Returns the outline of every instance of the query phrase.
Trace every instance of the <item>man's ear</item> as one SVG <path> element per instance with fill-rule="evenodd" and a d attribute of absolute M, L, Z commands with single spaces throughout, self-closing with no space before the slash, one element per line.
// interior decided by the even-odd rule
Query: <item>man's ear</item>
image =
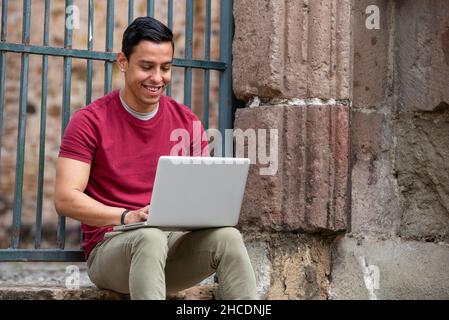
<path fill-rule="evenodd" d="M 125 72 L 127 71 L 128 65 L 128 60 L 123 52 L 118 52 L 117 55 L 117 63 L 119 67 L 120 71 Z"/>

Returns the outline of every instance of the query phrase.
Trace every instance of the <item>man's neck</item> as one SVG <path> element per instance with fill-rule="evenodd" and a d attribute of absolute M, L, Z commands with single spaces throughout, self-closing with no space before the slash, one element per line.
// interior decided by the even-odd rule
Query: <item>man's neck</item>
<path fill-rule="evenodd" d="M 133 109 L 129 106 L 128 105 L 123 98 L 121 92 L 119 92 L 119 95 L 122 105 L 126 111 L 132 115 L 134 117 L 141 120 L 146 121 L 151 119 L 154 118 L 158 110 L 158 105 L 156 105 L 156 108 L 151 112 L 144 113 L 138 112 Z"/>
<path fill-rule="evenodd" d="M 134 111 L 138 113 L 147 114 L 153 112 L 158 106 L 158 104 L 151 105 L 147 105 L 149 106 L 145 108 L 140 108 L 139 106 L 132 97 L 130 93 L 125 89 L 127 88 L 122 88 L 119 92 L 121 98 L 126 104 L 126 105 Z"/>

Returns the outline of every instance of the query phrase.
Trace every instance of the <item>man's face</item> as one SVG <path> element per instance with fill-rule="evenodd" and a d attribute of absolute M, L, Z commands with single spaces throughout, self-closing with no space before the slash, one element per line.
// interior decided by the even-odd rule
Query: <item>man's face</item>
<path fill-rule="evenodd" d="M 173 48 L 170 42 L 155 43 L 150 41 L 142 40 L 134 48 L 128 60 L 123 53 L 119 53 L 117 61 L 121 69 L 125 74 L 125 88 L 123 97 L 128 104 L 139 112 L 149 112 L 154 110 L 158 103 L 160 98 L 171 79 L 171 69 L 173 57 Z"/>

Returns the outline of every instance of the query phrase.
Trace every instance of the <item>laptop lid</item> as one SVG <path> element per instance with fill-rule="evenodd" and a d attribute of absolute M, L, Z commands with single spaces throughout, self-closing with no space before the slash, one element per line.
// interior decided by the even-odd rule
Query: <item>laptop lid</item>
<path fill-rule="evenodd" d="M 234 226 L 238 223 L 249 168 L 250 160 L 245 158 L 194 157 L 181 157 L 163 156 L 159 158 L 150 207 L 150 214 L 147 225 L 176 230 L 190 230 L 213 227 Z"/>

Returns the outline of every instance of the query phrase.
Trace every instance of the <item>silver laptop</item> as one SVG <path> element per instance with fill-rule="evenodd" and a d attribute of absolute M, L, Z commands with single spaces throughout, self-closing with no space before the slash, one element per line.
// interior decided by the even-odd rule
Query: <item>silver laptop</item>
<path fill-rule="evenodd" d="M 157 227 L 163 230 L 172 231 L 180 230 L 184 231 L 215 227 L 234 226 L 238 223 L 249 167 L 250 159 L 244 158 L 196 157 L 181 157 L 163 156 L 159 158 L 150 206 L 148 220 L 144 222 L 115 226 L 113 231 L 121 231 L 134 229 L 142 227 Z"/>

